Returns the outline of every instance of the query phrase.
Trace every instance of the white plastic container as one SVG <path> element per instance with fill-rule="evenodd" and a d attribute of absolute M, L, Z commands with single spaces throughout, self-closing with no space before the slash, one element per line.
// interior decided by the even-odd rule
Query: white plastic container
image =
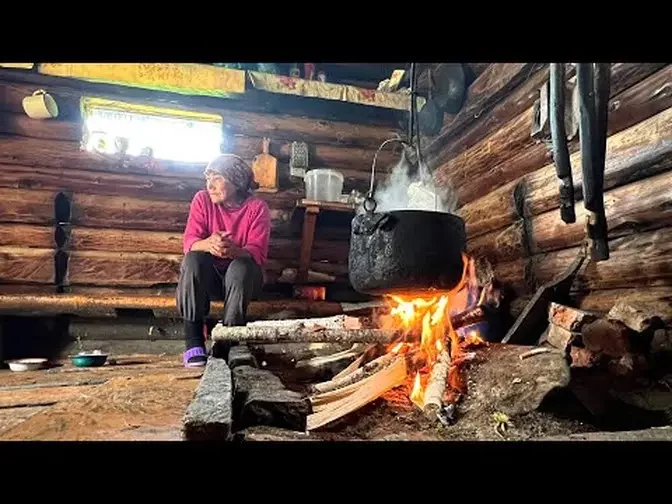
<path fill-rule="evenodd" d="M 309 171 L 305 174 L 304 179 L 306 194 L 306 199 L 314 201 L 328 201 L 332 202 L 339 201 L 343 189 L 344 177 L 340 172 L 329 169 L 314 169 Z"/>

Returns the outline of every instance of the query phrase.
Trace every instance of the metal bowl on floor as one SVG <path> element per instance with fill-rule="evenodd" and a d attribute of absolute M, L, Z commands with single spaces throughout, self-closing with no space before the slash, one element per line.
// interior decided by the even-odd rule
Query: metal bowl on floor
<path fill-rule="evenodd" d="M 42 358 L 27 358 L 23 359 L 19 359 L 7 361 L 7 363 L 12 371 L 18 372 L 29 371 L 37 370 L 42 369 L 47 366 L 48 359 Z"/>
<path fill-rule="evenodd" d="M 98 367 L 104 365 L 107 360 L 108 356 L 107 354 L 104 354 L 98 351 L 93 352 L 81 352 L 71 358 L 73 365 L 77 367 Z"/>

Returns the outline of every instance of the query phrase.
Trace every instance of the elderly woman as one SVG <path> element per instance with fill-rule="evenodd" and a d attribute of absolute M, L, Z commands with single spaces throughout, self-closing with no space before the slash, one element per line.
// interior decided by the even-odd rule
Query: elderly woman
<path fill-rule="evenodd" d="M 259 294 L 263 283 L 262 267 L 267 259 L 270 229 L 270 213 L 266 204 L 251 193 L 257 186 L 251 168 L 238 156 L 225 154 L 212 161 L 204 171 L 208 189 L 199 191 L 193 198 L 183 240 L 184 256 L 176 294 L 177 307 L 185 325 L 186 352 L 183 356 L 185 367 L 204 366 L 207 359 L 204 338 L 204 320 L 209 313 L 211 299 L 224 299 L 223 324 L 228 325 L 244 325 L 248 303 Z"/>

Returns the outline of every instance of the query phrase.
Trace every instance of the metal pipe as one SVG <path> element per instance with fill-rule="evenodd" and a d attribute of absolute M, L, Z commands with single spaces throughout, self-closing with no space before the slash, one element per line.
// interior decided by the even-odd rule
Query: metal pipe
<path fill-rule="evenodd" d="M 571 165 L 567 143 L 567 138 L 565 126 L 565 68 L 563 63 L 551 63 L 550 68 L 550 129 L 552 141 L 553 157 L 557 175 L 560 183 L 560 208 L 562 220 L 566 223 L 572 223 L 576 221 L 573 179 Z"/>

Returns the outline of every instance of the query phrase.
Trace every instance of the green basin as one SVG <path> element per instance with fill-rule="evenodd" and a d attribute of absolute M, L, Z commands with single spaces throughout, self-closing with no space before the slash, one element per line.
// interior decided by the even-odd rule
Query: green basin
<path fill-rule="evenodd" d="M 72 357 L 72 362 L 74 366 L 79 367 L 96 367 L 104 365 L 106 361 L 108 356 L 105 354 L 80 354 Z"/>

